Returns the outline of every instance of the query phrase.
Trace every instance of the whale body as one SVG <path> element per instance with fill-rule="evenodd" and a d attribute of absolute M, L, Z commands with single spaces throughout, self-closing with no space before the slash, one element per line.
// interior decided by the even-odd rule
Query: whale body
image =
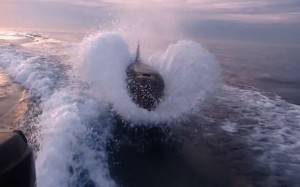
<path fill-rule="evenodd" d="M 140 107 L 145 109 L 149 111 L 153 111 L 158 106 L 164 95 L 164 89 L 165 87 L 163 77 L 152 67 L 146 64 L 141 62 L 139 52 L 139 44 L 137 50 L 135 61 L 128 66 L 126 72 L 127 78 L 126 83 L 127 81 L 127 89 L 134 103 Z"/>

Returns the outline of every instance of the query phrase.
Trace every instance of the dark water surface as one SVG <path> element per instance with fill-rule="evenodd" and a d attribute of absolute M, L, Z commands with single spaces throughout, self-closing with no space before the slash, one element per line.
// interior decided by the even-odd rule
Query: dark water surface
<path fill-rule="evenodd" d="M 295 104 L 299 105 L 300 103 L 300 46 L 282 46 L 269 44 L 231 41 L 209 40 L 203 40 L 204 45 L 215 55 L 217 60 L 221 64 L 225 82 L 230 82 L 236 85 L 244 85 L 253 86 L 266 92 L 274 93 L 280 96 L 284 99 Z"/>
<path fill-rule="evenodd" d="M 138 127 L 134 128 L 130 127 L 123 123 L 118 123 L 108 148 L 110 171 L 113 178 L 123 186 L 131 186 L 135 187 L 142 186 L 149 187 L 153 186 L 162 187 L 167 186 L 182 187 L 184 186 L 197 187 L 201 186 L 206 187 L 214 186 L 218 187 L 227 186 L 244 186 L 261 185 L 260 182 L 254 180 L 249 174 L 251 172 L 255 172 L 255 168 L 250 165 L 251 158 L 247 155 L 247 150 L 242 143 L 236 142 L 220 132 L 214 132 L 214 135 L 206 138 L 202 129 L 196 133 L 191 129 L 181 129 L 178 131 L 169 129 Z M 257 171 L 256 175 L 265 174 L 261 171 Z M 260 178 L 265 176 L 256 176 Z"/>

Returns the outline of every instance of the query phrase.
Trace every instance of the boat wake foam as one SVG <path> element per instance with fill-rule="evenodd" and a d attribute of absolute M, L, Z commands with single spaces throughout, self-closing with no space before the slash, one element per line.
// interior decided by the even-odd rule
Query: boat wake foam
<path fill-rule="evenodd" d="M 126 84 L 126 69 L 134 57 L 124 39 L 118 33 L 98 33 L 87 38 L 82 42 L 81 59 L 77 69 L 82 78 L 90 83 L 95 96 L 104 101 L 109 102 L 117 113 L 125 119 L 136 123 L 143 122 L 155 124 L 168 122 L 184 118 L 184 116 L 199 110 L 201 106 L 217 88 L 220 82 L 220 68 L 214 57 L 199 44 L 191 41 L 180 41 L 169 46 L 165 52 L 158 54 L 154 54 L 142 60 L 143 62 L 155 68 L 162 76 L 166 85 L 164 98 L 159 105 L 154 111 L 149 111 L 138 107 L 131 99 L 127 91 Z"/>

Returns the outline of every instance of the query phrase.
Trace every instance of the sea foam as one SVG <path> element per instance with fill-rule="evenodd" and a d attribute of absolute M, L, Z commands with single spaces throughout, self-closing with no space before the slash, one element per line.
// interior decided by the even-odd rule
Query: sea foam
<path fill-rule="evenodd" d="M 130 53 L 130 49 L 120 34 L 114 33 L 98 33 L 87 38 L 82 42 L 81 47 L 80 59 L 77 68 L 80 75 L 85 80 L 89 82 L 94 94 L 101 100 L 110 103 L 117 114 L 118 114 L 124 119 L 138 123 L 149 123 L 156 124 L 181 119 L 186 115 L 198 110 L 204 102 L 216 89 L 220 82 L 220 69 L 218 64 L 210 53 L 199 44 L 191 41 L 180 41 L 169 46 L 165 52 L 153 54 L 147 57 L 142 57 L 143 62 L 152 66 L 163 76 L 165 83 L 165 94 L 159 106 L 153 111 L 148 111 L 139 107 L 132 102 L 126 87 L 126 69 L 133 61 L 135 54 Z"/>

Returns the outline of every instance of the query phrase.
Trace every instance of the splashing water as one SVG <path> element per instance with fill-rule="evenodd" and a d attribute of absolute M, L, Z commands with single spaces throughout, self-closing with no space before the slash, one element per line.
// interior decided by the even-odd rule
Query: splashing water
<path fill-rule="evenodd" d="M 146 62 L 158 69 L 165 79 L 167 85 L 165 98 L 160 107 L 155 111 L 149 112 L 136 106 L 128 95 L 125 82 L 125 70 L 134 58 L 127 45 L 120 35 L 115 33 L 99 33 L 86 39 L 80 44 L 73 44 L 64 46 L 71 52 L 69 61 L 60 61 L 58 52 L 57 48 L 62 49 L 63 43 L 54 42 L 49 44 L 48 39 L 33 40 L 20 46 L 0 46 L 0 64 L 11 76 L 28 90 L 32 102 L 38 102 L 39 111 L 28 116 L 23 125 L 30 129 L 35 128 L 31 135 L 32 144 L 37 148 L 36 156 L 37 182 L 38 186 L 80 186 L 84 185 L 107 186 L 116 186 L 115 182 L 109 177 L 106 156 L 106 141 L 113 123 L 113 116 L 109 111 L 110 104 L 114 110 L 125 119 L 135 122 L 145 121 L 158 123 L 165 121 L 170 121 L 190 112 L 205 100 L 207 92 L 212 91 L 218 78 L 219 72 L 218 66 L 211 56 L 198 44 L 185 41 L 171 45 L 164 54 L 150 57 Z M 77 79 L 73 72 L 69 73 L 73 65 L 77 70 L 84 80 Z M 78 48 L 81 52 L 80 61 L 74 65 L 73 54 L 79 53 Z M 82 80 L 90 83 L 89 87 L 82 85 Z M 62 51 L 61 56 L 66 55 L 66 51 Z M 191 72 L 189 66 L 194 67 Z"/>
<path fill-rule="evenodd" d="M 156 68 L 163 77 L 166 85 L 165 91 L 165 95 L 160 104 L 154 111 L 148 111 L 139 107 L 133 103 L 126 89 L 126 69 L 129 64 L 133 62 L 134 54 L 131 54 L 127 45 L 120 35 L 113 33 L 99 33 L 88 38 L 83 42 L 82 49 L 82 59 L 78 68 L 80 73 L 86 80 L 90 82 L 95 94 L 112 104 L 115 111 L 125 119 L 134 122 L 142 122 L 159 123 L 177 120 L 184 117 L 184 115 L 192 113 L 197 110 L 210 94 L 214 92 L 220 82 L 220 70 L 212 55 L 208 52 L 199 44 L 189 41 L 181 41 L 169 46 L 165 53 L 158 55 L 151 55 L 148 59 L 144 59 L 144 62 Z"/>
<path fill-rule="evenodd" d="M 180 41 L 169 46 L 165 51 L 146 56 L 142 60 L 156 69 L 163 77 L 166 85 L 165 96 L 158 108 L 154 111 L 149 112 L 136 106 L 132 101 L 126 89 L 126 68 L 132 62 L 135 55 L 120 34 L 114 33 L 98 33 L 87 38 L 81 43 L 65 43 L 48 39 L 38 36 L 38 40 L 32 39 L 30 43 L 18 46 L 0 45 L 0 66 L 15 80 L 27 89 L 29 93 L 30 101 L 38 103 L 38 112 L 29 113 L 21 126 L 38 129 L 31 134 L 32 145 L 37 147 L 36 154 L 37 182 L 39 186 L 47 187 L 58 186 L 116 186 L 117 182 L 111 179 L 107 158 L 107 140 L 111 135 L 111 131 L 115 123 L 116 113 L 124 119 L 136 123 L 147 123 L 159 125 L 178 120 L 182 120 L 188 115 L 198 116 L 198 112 L 220 85 L 220 92 L 215 99 L 214 105 L 209 113 L 205 107 L 201 113 L 205 117 L 203 122 L 229 135 L 232 141 L 241 141 L 248 146 L 254 160 L 269 171 L 267 184 L 274 186 L 279 185 L 283 181 L 291 186 L 297 186 L 299 180 L 295 174 L 299 172 L 300 159 L 296 156 L 299 152 L 300 116 L 299 106 L 291 104 L 279 98 L 266 95 L 257 90 L 238 88 L 220 84 L 220 69 L 213 56 L 209 53 L 199 44 L 189 41 Z"/>
<path fill-rule="evenodd" d="M 23 125 L 25 129 L 39 129 L 31 133 L 29 138 L 34 147 L 38 147 L 36 154 L 37 185 L 45 187 L 60 186 L 82 186 L 88 184 L 111 186 L 116 186 L 109 176 L 106 164 L 105 146 L 106 138 L 109 133 L 111 117 L 103 104 L 85 94 L 78 91 L 79 87 L 74 88 L 73 81 L 68 78 L 67 71 L 67 67 L 62 63 L 53 59 L 51 54 L 46 53 L 42 54 L 29 52 L 25 49 L 0 46 L 0 64 L 14 79 L 22 84 L 29 92 L 31 102 L 37 102 L 39 106 L 38 111 L 30 113 L 26 118 Z"/>

